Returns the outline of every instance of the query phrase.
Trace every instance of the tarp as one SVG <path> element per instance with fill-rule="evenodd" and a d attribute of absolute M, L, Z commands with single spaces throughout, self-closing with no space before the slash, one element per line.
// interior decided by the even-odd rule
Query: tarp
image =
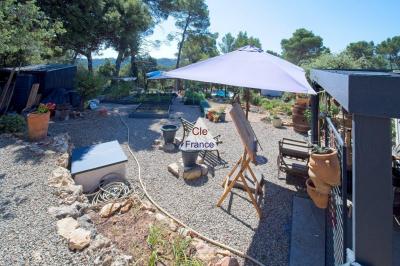
<path fill-rule="evenodd" d="M 154 71 L 146 73 L 146 76 L 148 80 L 165 79 L 171 78 L 166 76 L 164 71 Z"/>
<path fill-rule="evenodd" d="M 301 68 L 279 57 L 264 52 L 260 49 L 253 46 L 246 46 L 235 51 L 222 55 L 211 58 L 167 72 L 163 73 L 164 78 L 172 78 L 214 83 L 240 87 L 267 90 L 284 91 L 288 92 L 314 94 L 316 93 L 311 87 L 305 76 L 305 71 Z"/>

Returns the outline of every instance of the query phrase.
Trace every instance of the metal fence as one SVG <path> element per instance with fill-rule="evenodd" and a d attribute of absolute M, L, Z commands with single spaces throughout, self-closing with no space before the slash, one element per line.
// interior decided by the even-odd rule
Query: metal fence
<path fill-rule="evenodd" d="M 325 146 L 335 148 L 338 152 L 341 170 L 341 185 L 333 187 L 331 190 L 331 194 L 328 207 L 326 211 L 325 242 L 325 265 L 340 265 L 346 262 L 347 234 L 347 217 L 348 213 L 347 204 L 347 155 L 346 146 L 341 135 L 336 128 L 329 117 L 326 116 L 324 126 Z"/>

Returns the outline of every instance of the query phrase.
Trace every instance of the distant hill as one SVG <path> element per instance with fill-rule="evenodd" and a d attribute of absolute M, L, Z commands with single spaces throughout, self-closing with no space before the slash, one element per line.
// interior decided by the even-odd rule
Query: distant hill
<path fill-rule="evenodd" d="M 155 59 L 157 60 L 157 64 L 160 69 L 170 69 L 175 66 L 176 62 L 176 59 L 165 58 L 161 58 L 159 59 Z M 102 65 L 107 61 L 105 60 L 109 60 L 113 63 L 115 63 L 116 59 L 114 58 L 95 58 L 97 59 L 93 59 L 93 68 L 95 69 Z M 78 60 L 78 64 L 82 64 L 86 66 L 87 64 L 87 59 L 85 58 L 79 58 Z M 127 58 L 122 64 L 122 66 L 129 64 L 130 60 L 130 58 Z"/>

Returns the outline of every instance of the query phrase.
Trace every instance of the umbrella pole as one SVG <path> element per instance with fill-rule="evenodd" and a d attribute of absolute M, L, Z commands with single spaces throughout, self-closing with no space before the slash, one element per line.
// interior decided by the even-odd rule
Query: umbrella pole
<path fill-rule="evenodd" d="M 250 91 L 249 89 L 245 89 L 245 93 L 246 105 L 246 118 L 248 121 L 248 115 L 250 107 L 250 102 L 249 104 L 250 96 Z"/>

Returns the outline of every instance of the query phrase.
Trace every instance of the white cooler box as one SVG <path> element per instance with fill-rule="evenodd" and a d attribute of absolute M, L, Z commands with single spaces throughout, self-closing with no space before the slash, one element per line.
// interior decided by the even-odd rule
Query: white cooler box
<path fill-rule="evenodd" d="M 77 185 L 82 185 L 84 193 L 90 193 L 96 190 L 99 186 L 101 182 L 120 181 L 124 181 L 126 174 L 126 166 L 127 158 L 117 140 L 109 142 L 98 144 L 91 146 L 74 149 L 72 154 L 71 173 Z"/>

